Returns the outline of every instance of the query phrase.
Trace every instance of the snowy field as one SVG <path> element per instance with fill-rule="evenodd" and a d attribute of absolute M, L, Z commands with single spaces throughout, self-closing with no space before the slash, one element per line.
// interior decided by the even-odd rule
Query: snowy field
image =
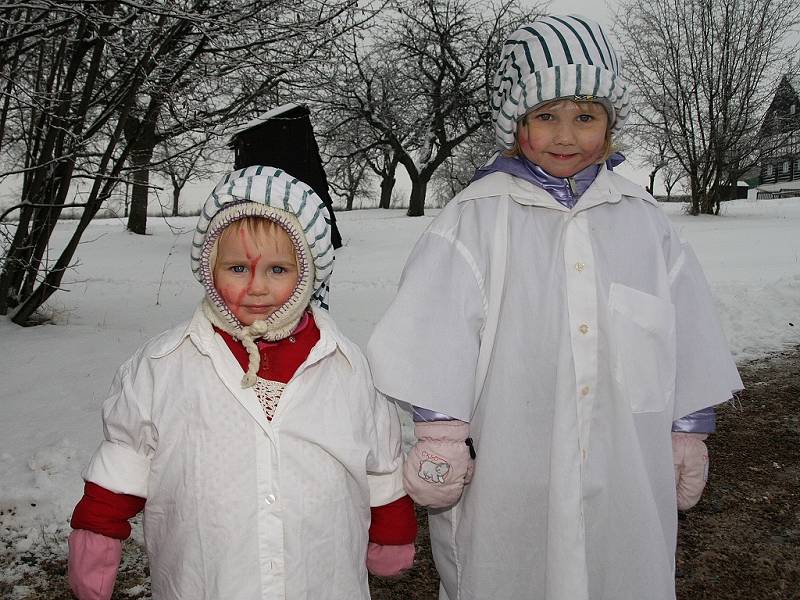
<path fill-rule="evenodd" d="M 81 471 L 101 437 L 100 406 L 117 367 L 146 339 L 189 317 L 202 292 L 189 270 L 189 248 L 195 217 L 164 220 L 150 219 L 147 238 L 126 233 L 123 221 L 96 221 L 85 234 L 76 265 L 49 304 L 54 323 L 24 330 L 0 316 L 0 551 L 0 582 L 18 578 L 25 565 L 10 567 L 10 557 L 28 552 L 65 555 L 69 516 L 82 491 Z M 763 201 L 735 201 L 724 205 L 722 217 L 689 217 L 681 214 L 681 204 L 663 205 L 681 234 L 692 243 L 710 279 L 723 324 L 738 362 L 748 360 L 800 343 L 800 198 Z M 337 214 L 345 245 L 338 251 L 331 294 L 332 312 L 343 331 L 363 347 L 372 328 L 391 300 L 404 262 L 416 238 L 433 217 L 407 218 L 401 210 L 371 210 Z M 72 231 L 72 223 L 59 223 L 54 238 L 61 244 Z M 24 597 L 25 589 L 17 588 L 14 597 Z M 134 538 L 141 537 L 140 527 L 135 527 Z"/>

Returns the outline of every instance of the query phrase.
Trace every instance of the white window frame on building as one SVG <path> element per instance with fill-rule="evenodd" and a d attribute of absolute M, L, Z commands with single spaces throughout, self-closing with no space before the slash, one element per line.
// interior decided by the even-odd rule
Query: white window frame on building
<path fill-rule="evenodd" d="M 766 167 L 766 177 L 770 177 L 774 175 L 774 165 L 770 164 L 769 163 Z"/>
<path fill-rule="evenodd" d="M 790 170 L 791 164 L 789 160 L 786 160 L 781 163 L 781 174 L 786 174 L 790 172 Z"/>

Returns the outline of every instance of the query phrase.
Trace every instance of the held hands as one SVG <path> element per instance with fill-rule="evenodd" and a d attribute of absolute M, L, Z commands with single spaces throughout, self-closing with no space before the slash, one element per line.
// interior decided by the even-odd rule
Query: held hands
<path fill-rule="evenodd" d="M 433 508 L 445 508 L 453 505 L 459 500 L 464 486 L 472 479 L 473 461 L 470 455 L 470 446 L 466 444 L 469 434 L 469 423 L 457 420 L 445 421 L 419 422 L 414 425 L 417 442 L 406 458 L 403 469 L 404 485 L 407 492 L 417 504 Z"/>
<path fill-rule="evenodd" d="M 672 432 L 673 464 L 674 464 L 678 509 L 684 511 L 690 509 L 699 501 L 706 483 L 708 472 L 708 451 L 704 441 L 708 435 L 704 433 L 694 433 Z"/>
<path fill-rule="evenodd" d="M 119 565 L 121 560 L 122 544 L 120 540 L 101 535 L 87 530 L 74 529 L 69 538 L 68 577 L 70 588 L 79 600 L 109 600 L 112 594 Z"/>

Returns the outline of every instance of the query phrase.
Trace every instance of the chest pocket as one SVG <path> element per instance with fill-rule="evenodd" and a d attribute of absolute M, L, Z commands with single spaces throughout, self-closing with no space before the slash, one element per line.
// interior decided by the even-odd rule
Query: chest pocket
<path fill-rule="evenodd" d="M 676 360 L 675 312 L 672 304 L 656 296 L 613 282 L 609 294 L 609 307 L 614 357 L 614 376 L 627 398 L 634 413 L 660 412 L 672 404 L 675 392 Z"/>

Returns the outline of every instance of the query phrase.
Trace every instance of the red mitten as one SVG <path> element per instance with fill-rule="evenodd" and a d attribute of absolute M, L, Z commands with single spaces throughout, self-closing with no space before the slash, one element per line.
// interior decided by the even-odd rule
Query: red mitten
<path fill-rule="evenodd" d="M 112 594 L 119 565 L 121 560 L 122 544 L 120 540 L 85 530 L 76 529 L 72 531 L 68 543 L 69 547 L 68 564 L 68 579 L 70 587 L 79 600 L 109 600 Z"/>
<path fill-rule="evenodd" d="M 704 441 L 708 435 L 703 433 L 672 432 L 673 462 L 675 471 L 675 475 L 678 509 L 684 511 L 690 509 L 699 501 L 706 483 L 708 472 L 708 452 Z"/>
<path fill-rule="evenodd" d="M 445 508 L 453 505 L 459 500 L 464 486 L 472 479 L 473 463 L 466 441 L 469 435 L 469 423 L 457 420 L 445 421 L 419 422 L 415 424 L 416 443 L 407 456 L 404 465 L 404 485 L 407 492 L 418 504 L 433 508 Z"/>
<path fill-rule="evenodd" d="M 374 575 L 385 577 L 395 577 L 412 567 L 415 554 L 415 547 L 413 543 L 401 545 L 381 545 L 370 541 L 368 545 L 366 564 L 368 571 Z"/>

